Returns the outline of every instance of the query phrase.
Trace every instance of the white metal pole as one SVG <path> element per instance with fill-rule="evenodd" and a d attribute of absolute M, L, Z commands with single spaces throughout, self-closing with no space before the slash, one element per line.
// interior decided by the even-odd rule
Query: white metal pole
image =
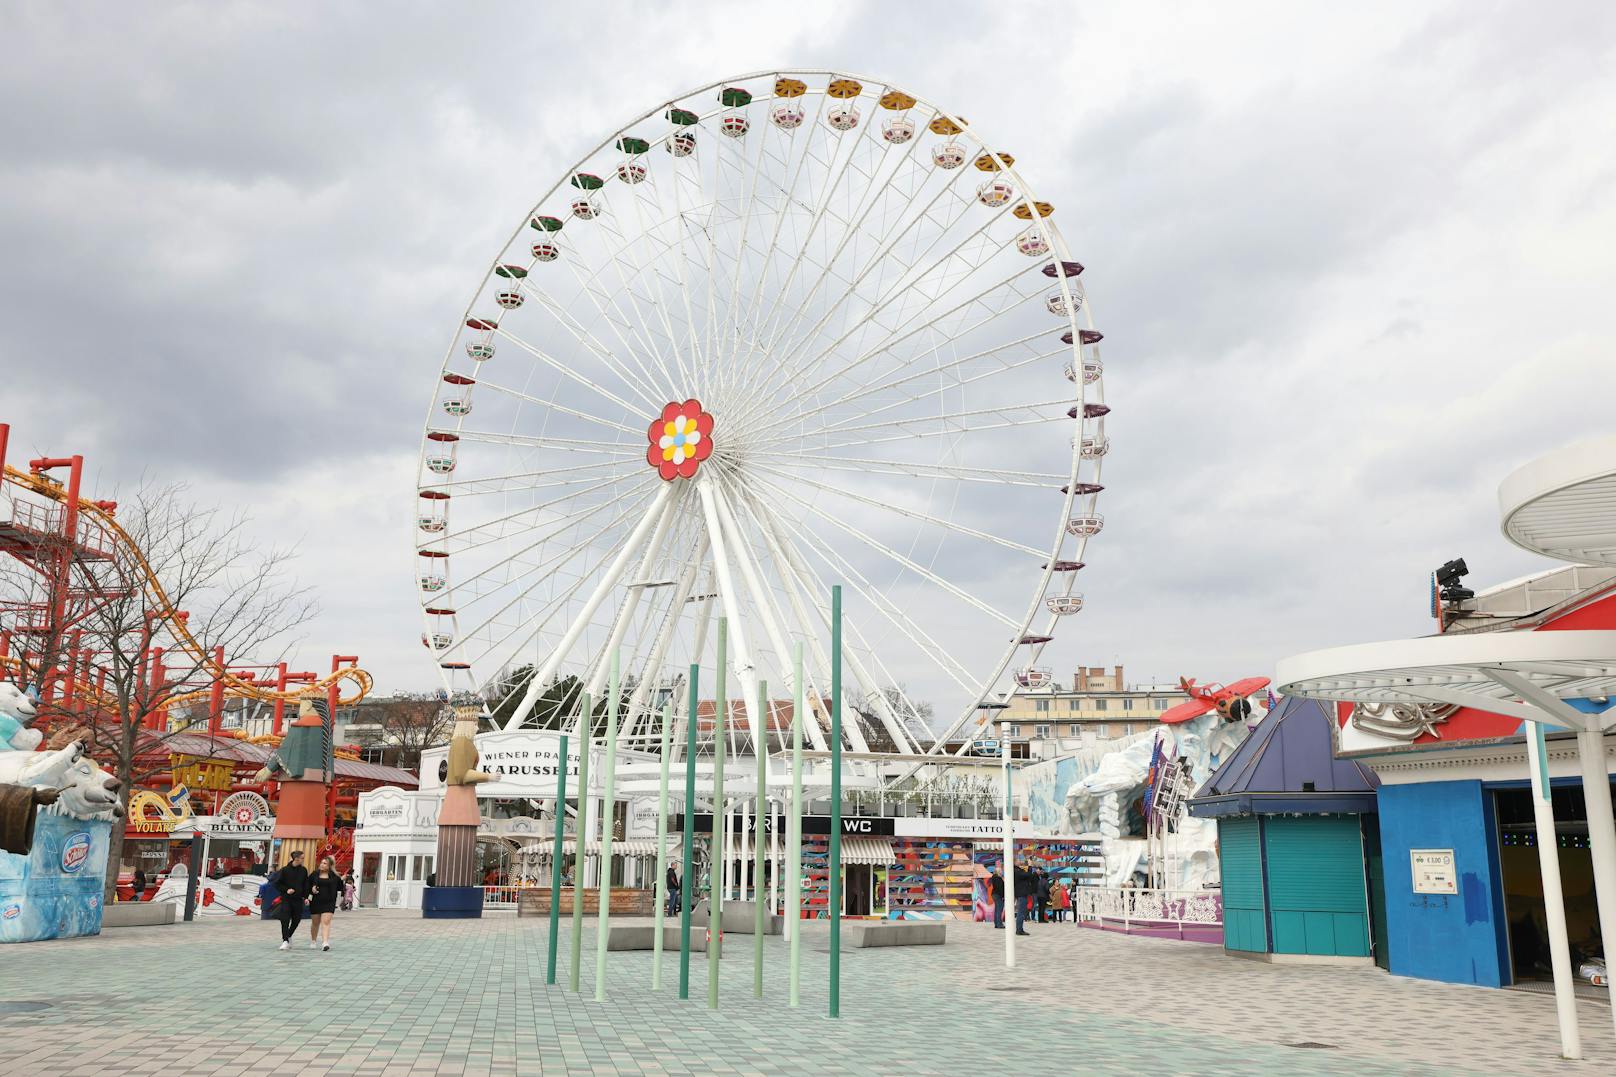
<path fill-rule="evenodd" d="M 1582 1054 L 1570 960 L 1558 851 L 1558 843 L 1551 800 L 1543 728 L 1540 722 L 1528 721 L 1526 733 L 1535 825 L 1553 972 L 1557 1016 L 1563 1056 L 1569 1059 L 1580 1059 Z"/>
<path fill-rule="evenodd" d="M 642 596 L 667 534 L 677 500 L 669 500 L 659 516 L 640 563 L 639 579 L 629 584 L 628 592 L 616 617 L 605 648 L 585 689 L 592 697 L 598 694 L 608 675 L 608 663 L 605 656 L 617 654 L 630 626 L 636 609 Z"/>
<path fill-rule="evenodd" d="M 1608 970 L 1616 966 L 1616 817 L 1613 812 L 1603 733 L 1596 727 L 1578 731 L 1578 745 L 1596 889 L 1598 911 L 1607 969 L 1607 987 L 1611 994 L 1612 1018 L 1616 1022 L 1616 984 L 1608 974 Z"/>
<path fill-rule="evenodd" d="M 787 873 L 787 913 L 785 923 L 790 946 L 790 971 L 789 1004 L 795 1008 L 799 1003 L 800 957 L 802 777 L 802 736 L 806 696 L 803 678 L 803 644 L 799 640 L 794 647 L 795 685 L 792 738 L 791 791 L 786 858 L 783 868 Z"/>
<path fill-rule="evenodd" d="M 1002 870 L 1006 908 L 1005 964 L 1007 968 L 1014 968 L 1016 964 L 1015 945 L 1014 940 L 1018 926 L 1015 916 L 1016 910 L 1013 798 L 1010 742 L 1007 725 L 1000 723 L 1001 753 L 1004 787 L 1003 828 L 1003 866 Z"/>
<path fill-rule="evenodd" d="M 713 486 L 710 480 L 703 478 L 697 480 L 705 521 L 722 603 L 732 631 L 735 660 L 735 674 L 742 684 L 744 699 L 757 699 L 757 676 L 746 635 L 740 600 L 730 569 L 730 559 L 723 529 L 719 519 Z"/>
<path fill-rule="evenodd" d="M 661 979 L 665 909 L 668 903 L 668 894 L 666 877 L 668 789 L 671 758 L 671 737 L 673 705 L 671 700 L 664 704 L 662 718 L 657 833 L 657 847 L 654 885 L 656 896 L 652 990 L 660 989 Z M 684 812 L 687 827 L 691 826 L 689 807 Z"/>

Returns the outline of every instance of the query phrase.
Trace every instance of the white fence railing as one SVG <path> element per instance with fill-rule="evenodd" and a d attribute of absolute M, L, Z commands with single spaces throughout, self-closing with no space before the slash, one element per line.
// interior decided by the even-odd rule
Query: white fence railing
<path fill-rule="evenodd" d="M 1221 890 L 1195 890 L 1191 891 L 1133 888 L 1080 887 L 1076 889 L 1076 915 L 1079 920 L 1119 922 L 1124 926 L 1175 925 L 1220 926 L 1223 919 Z"/>

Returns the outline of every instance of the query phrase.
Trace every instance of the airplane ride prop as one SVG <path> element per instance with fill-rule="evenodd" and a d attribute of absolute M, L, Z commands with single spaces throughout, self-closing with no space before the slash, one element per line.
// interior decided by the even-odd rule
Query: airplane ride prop
<path fill-rule="evenodd" d="M 1179 681 L 1180 690 L 1190 697 L 1188 701 L 1174 706 L 1159 716 L 1164 724 L 1179 724 L 1214 710 L 1226 721 L 1232 722 L 1246 720 L 1251 716 L 1251 706 L 1247 698 L 1267 688 L 1271 680 L 1265 677 L 1248 677 L 1225 686 L 1215 682 L 1198 686 L 1193 679 L 1181 677 Z"/>

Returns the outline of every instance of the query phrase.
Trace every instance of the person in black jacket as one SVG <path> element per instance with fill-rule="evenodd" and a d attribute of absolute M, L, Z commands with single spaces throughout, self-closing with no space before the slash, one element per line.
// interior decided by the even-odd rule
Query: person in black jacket
<path fill-rule="evenodd" d="M 290 942 L 302 918 L 303 907 L 308 895 L 308 872 L 303 863 L 303 853 L 295 850 L 290 856 L 288 862 L 269 877 L 268 881 L 280 895 L 275 911 L 281 922 L 282 941 L 279 949 L 284 950 L 290 949 Z"/>
<path fill-rule="evenodd" d="M 311 927 L 310 949 L 318 945 L 325 951 L 330 951 L 330 929 L 335 909 L 343 888 L 343 880 L 335 870 L 333 858 L 329 856 L 320 857 L 316 870 L 309 876 L 309 907 Z"/>
<path fill-rule="evenodd" d="M 1016 932 L 1019 935 L 1031 934 L 1025 931 L 1025 921 L 1030 917 L 1036 894 L 1036 885 L 1033 873 L 1023 865 L 1019 864 L 1015 866 L 1015 910 Z"/>
<path fill-rule="evenodd" d="M 989 877 L 988 886 L 990 898 L 994 908 L 994 928 L 999 929 L 1004 929 L 1004 878 L 998 870 L 994 870 Z"/>
<path fill-rule="evenodd" d="M 1049 923 L 1049 909 L 1051 893 L 1050 879 L 1047 873 L 1041 870 L 1036 873 L 1036 893 L 1038 912 L 1038 923 Z"/>
<path fill-rule="evenodd" d="M 680 880 L 675 867 L 670 863 L 666 870 L 666 901 L 665 916 L 673 916 L 679 913 L 681 906 Z"/>

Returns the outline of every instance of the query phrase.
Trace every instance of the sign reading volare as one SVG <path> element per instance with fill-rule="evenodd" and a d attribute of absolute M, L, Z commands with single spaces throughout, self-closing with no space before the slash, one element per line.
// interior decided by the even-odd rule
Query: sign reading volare
<path fill-rule="evenodd" d="M 520 797 L 554 797 L 561 760 L 559 748 L 560 734 L 546 731 L 485 732 L 475 738 L 480 760 L 480 769 L 496 776 L 496 781 L 481 784 L 476 788 L 479 797 L 522 796 Z M 569 796 L 575 790 L 579 759 L 575 738 L 570 738 L 567 766 Z"/>

